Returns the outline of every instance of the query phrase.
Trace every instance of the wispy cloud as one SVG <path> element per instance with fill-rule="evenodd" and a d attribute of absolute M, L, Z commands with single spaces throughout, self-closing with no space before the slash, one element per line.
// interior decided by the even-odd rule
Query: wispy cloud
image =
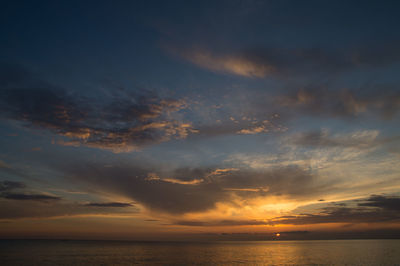
<path fill-rule="evenodd" d="M 313 75 L 322 73 L 330 75 L 340 72 L 352 70 L 374 68 L 389 66 L 400 62 L 400 54 L 397 43 L 388 43 L 372 46 L 349 47 L 345 49 L 340 50 L 316 48 L 296 48 L 270 47 L 263 47 L 233 51 L 214 51 L 208 48 L 201 47 L 185 48 L 169 48 L 170 51 L 182 57 L 192 63 L 208 70 L 253 78 L 276 77 L 283 77 L 305 75 Z"/>
<path fill-rule="evenodd" d="M 396 90 L 382 86 L 376 85 L 372 88 L 363 88 L 365 91 L 344 89 L 334 89 L 326 87 L 310 87 L 297 90 L 293 93 L 289 92 L 288 94 L 282 95 L 277 97 L 277 102 L 284 107 L 288 107 L 305 114 L 319 116 L 348 117 L 354 117 L 359 116 L 368 112 L 376 112 L 386 118 L 391 118 L 399 111 L 400 105 L 400 95 Z"/>
<path fill-rule="evenodd" d="M 357 131 L 349 133 L 332 134 L 327 130 L 321 130 L 319 131 L 315 131 L 298 134 L 290 137 L 287 141 L 294 144 L 299 145 L 314 147 L 342 147 L 365 148 L 370 148 L 378 144 L 385 142 L 385 140 L 378 140 L 379 130 L 367 130 Z"/>
<path fill-rule="evenodd" d="M 189 51 L 182 54 L 183 57 L 193 63 L 199 66 L 213 71 L 226 73 L 238 75 L 247 77 L 251 77 L 262 78 L 272 73 L 276 70 L 273 65 L 264 64 L 250 59 L 245 56 L 239 55 L 219 55 L 206 50 L 200 50 Z"/>
<path fill-rule="evenodd" d="M 196 226 L 194 227 L 201 226 L 207 227 L 212 226 L 222 227 L 229 226 L 245 226 L 252 225 L 250 226 L 259 225 L 272 225 L 272 223 L 268 221 L 264 220 L 219 220 L 209 221 L 189 220 L 179 220 L 172 223 L 175 225 L 194 226 Z"/>

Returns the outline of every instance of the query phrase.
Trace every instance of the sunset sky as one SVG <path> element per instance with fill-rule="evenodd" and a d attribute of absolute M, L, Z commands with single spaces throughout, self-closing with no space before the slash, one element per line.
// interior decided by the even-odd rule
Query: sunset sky
<path fill-rule="evenodd" d="M 229 1 L 5 1 L 0 10 L 0 238 L 67 238 L 130 239 L 227 238 L 236 234 L 251 239 L 280 232 L 282 238 L 305 238 L 309 235 L 377 234 L 400 235 L 400 5 L 398 1 Z"/>

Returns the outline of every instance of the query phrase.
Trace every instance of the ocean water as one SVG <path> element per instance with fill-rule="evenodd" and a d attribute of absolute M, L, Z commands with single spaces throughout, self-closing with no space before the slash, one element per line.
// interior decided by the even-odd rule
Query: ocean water
<path fill-rule="evenodd" d="M 101 241 L 70 241 L 48 240 L 0 240 L 0 265 L 400 265 L 400 240 L 321 240 L 299 241 L 241 241 L 219 242 L 147 242 Z"/>

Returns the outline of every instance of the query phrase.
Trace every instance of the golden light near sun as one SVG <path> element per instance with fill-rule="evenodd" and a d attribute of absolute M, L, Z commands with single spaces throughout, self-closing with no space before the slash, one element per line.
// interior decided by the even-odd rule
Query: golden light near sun
<path fill-rule="evenodd" d="M 278 237 L 280 236 L 280 233 L 276 233 L 275 236 Z"/>

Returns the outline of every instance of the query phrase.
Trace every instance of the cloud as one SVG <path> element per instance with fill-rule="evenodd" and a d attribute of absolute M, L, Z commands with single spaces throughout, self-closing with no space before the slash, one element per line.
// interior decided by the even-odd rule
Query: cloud
<path fill-rule="evenodd" d="M 33 126 L 51 131 L 63 137 L 58 143 L 63 145 L 76 146 L 81 145 L 110 150 L 114 152 L 126 152 L 139 149 L 145 146 L 170 140 L 172 138 L 186 138 L 189 134 L 197 132 L 190 123 L 182 121 L 174 117 L 173 114 L 187 107 L 187 103 L 183 100 L 163 99 L 151 94 L 141 95 L 124 91 L 119 91 L 106 99 L 92 98 L 92 99 L 72 94 L 43 82 L 37 84 L 32 81 L 31 76 L 22 70 L 17 69 L 12 77 L 0 79 L 0 108 L 3 118 L 21 121 L 27 126 Z"/>
<path fill-rule="evenodd" d="M 177 214 L 206 211 L 215 208 L 217 203 L 222 202 L 229 204 L 236 198 L 248 199 L 269 196 L 277 196 L 292 197 L 297 199 L 304 198 L 317 194 L 326 189 L 323 185 L 314 183 L 315 176 L 302 168 L 294 166 L 288 166 L 259 171 L 248 169 L 226 168 L 182 168 L 172 171 L 164 172 L 153 169 L 146 169 L 131 165 L 116 165 L 109 167 L 105 167 L 101 164 L 88 163 L 63 166 L 62 171 L 76 182 L 80 182 L 93 189 L 129 198 L 149 209 L 168 213 Z"/>
<path fill-rule="evenodd" d="M 263 126 L 258 126 L 260 127 L 255 127 L 248 129 L 242 129 L 237 132 L 239 134 L 255 134 L 267 132 L 269 131 Z"/>
<path fill-rule="evenodd" d="M 27 186 L 24 183 L 20 182 L 5 180 L 0 182 L 0 192 L 7 192 L 11 191 L 15 189 L 25 188 Z"/>
<path fill-rule="evenodd" d="M 400 219 L 398 213 L 379 210 L 374 211 L 360 208 L 356 209 L 355 208 L 337 207 L 328 207 L 330 208 L 325 208 L 322 214 L 307 214 L 296 216 L 288 216 L 274 221 L 275 224 L 285 224 L 298 225 L 309 224 L 332 223 L 372 223 L 381 222 L 396 221 Z"/>
<path fill-rule="evenodd" d="M 266 76 L 270 74 L 275 71 L 274 66 L 257 62 L 246 57 L 241 55 L 219 55 L 206 50 L 196 50 L 194 51 L 189 51 L 182 54 L 183 57 L 189 61 L 201 67 L 211 70 L 211 71 L 227 73 L 248 77 L 254 77 L 261 78 Z"/>
<path fill-rule="evenodd" d="M 334 223 L 370 223 L 393 222 L 400 220 L 399 205 L 400 201 L 400 197 L 391 196 L 373 195 L 367 199 L 356 201 L 364 201 L 357 206 L 349 207 L 343 207 L 348 205 L 346 204 L 338 204 L 330 203 L 334 206 L 328 206 L 318 210 L 320 211 L 313 214 L 287 215 L 274 218 L 258 219 L 252 219 L 246 220 L 240 219 L 206 220 L 208 221 L 198 220 L 175 220 L 173 223 L 174 225 L 214 227 L 215 226 L 242 226 L 265 225 L 273 226 L 282 224 L 299 225 L 315 224 Z M 304 233 L 303 231 L 298 233 Z"/>
<path fill-rule="evenodd" d="M 266 133 L 271 131 L 276 132 L 283 132 L 287 130 L 287 128 L 280 125 L 274 125 L 276 124 L 269 120 L 264 120 L 260 122 L 258 121 L 252 121 L 251 125 L 247 128 L 243 128 L 239 130 L 235 133 L 240 134 L 248 135 L 248 134 L 252 135 L 262 133 Z M 277 115 L 274 116 L 277 117 Z"/>
<path fill-rule="evenodd" d="M 134 206 L 113 207 L 99 206 L 87 206 L 83 204 L 64 200 L 54 201 L 21 201 L 4 199 L 0 201 L 0 219 L 6 220 L 11 219 L 38 219 L 43 218 L 66 217 L 105 215 L 111 217 L 116 216 L 130 216 L 135 215 L 141 211 Z"/>
<path fill-rule="evenodd" d="M 379 195 L 373 195 L 363 203 L 359 203 L 358 205 L 361 206 L 374 207 L 379 208 L 390 211 L 400 211 L 400 198 L 398 197 L 391 197 Z"/>
<path fill-rule="evenodd" d="M 86 185 L 99 191 L 104 191 L 130 198 L 150 209 L 173 213 L 183 213 L 193 211 L 202 211 L 214 207 L 215 203 L 222 200 L 226 197 L 219 187 L 214 184 L 206 183 L 200 183 L 196 185 L 169 182 L 161 179 L 148 179 L 149 173 L 154 173 L 154 170 L 147 171 L 147 170 L 132 166 L 115 166 L 106 168 L 101 165 L 93 164 L 87 164 L 83 165 L 75 165 L 73 169 L 67 169 L 66 173 L 77 182 L 81 182 Z"/>
<path fill-rule="evenodd" d="M 377 139 L 380 132 L 377 130 L 369 130 L 357 131 L 345 134 L 340 134 L 332 135 L 329 131 L 325 130 L 321 130 L 319 131 L 315 131 L 298 134 L 289 138 L 288 142 L 298 145 L 314 147 L 341 147 L 364 148 L 369 148 L 381 142 Z"/>
<path fill-rule="evenodd" d="M 294 110 L 307 114 L 320 116 L 322 115 L 336 117 L 356 117 L 369 111 L 378 113 L 387 118 L 393 117 L 398 111 L 400 107 L 400 94 L 397 89 L 390 87 L 377 85 L 370 88 L 363 88 L 363 90 L 353 90 L 345 89 L 339 90 L 330 89 L 326 87 L 310 87 L 302 88 L 292 93 L 285 95 L 278 96 L 276 100 L 283 107 L 289 107 Z"/>
<path fill-rule="evenodd" d="M 309 231 L 280 231 L 282 232 L 278 232 L 282 235 L 299 235 L 308 234 L 311 232 Z"/>
<path fill-rule="evenodd" d="M 318 130 L 295 134 L 284 138 L 284 144 L 294 145 L 299 147 L 316 148 L 321 151 L 325 149 L 327 152 L 330 148 L 333 152 L 337 147 L 337 151 L 341 150 L 346 157 L 349 162 L 350 160 L 349 156 L 352 152 L 357 158 L 357 156 L 371 152 L 381 148 L 395 152 L 396 144 L 399 143 L 400 136 L 380 137 L 380 130 L 360 130 L 347 133 L 339 133 L 333 134 L 324 128 L 323 130 Z M 334 158 L 329 158 L 332 163 Z"/>
<path fill-rule="evenodd" d="M 1 168 L 6 169 L 7 169 L 11 168 L 9 165 L 4 162 L 5 161 L 0 160 L 0 169 L 3 169 Z"/>
<path fill-rule="evenodd" d="M 169 178 L 164 178 L 161 180 L 168 182 L 177 184 L 190 185 L 196 185 L 204 181 L 203 179 L 194 179 L 189 181 L 179 180 L 181 179 Z"/>
<path fill-rule="evenodd" d="M 21 182 L 7 181 L 0 181 L 0 219 L 42 218 L 46 218 L 66 216 L 95 215 L 112 215 L 116 214 L 121 215 L 131 215 L 139 212 L 139 209 L 130 203 L 114 202 L 92 203 L 87 203 L 83 204 L 78 202 L 71 202 L 58 196 L 42 193 L 32 193 L 25 184 Z"/>
<path fill-rule="evenodd" d="M 129 203 L 115 202 L 106 202 L 102 203 L 91 203 L 85 204 L 85 206 L 96 207 L 107 207 L 118 208 L 129 207 L 133 206 L 133 205 Z"/>
<path fill-rule="evenodd" d="M 313 75 L 321 73 L 326 74 L 334 74 L 340 72 L 351 70 L 356 70 L 362 68 L 373 68 L 389 66 L 400 62 L 400 53 L 397 42 L 391 43 L 386 43 L 378 45 L 374 45 L 354 47 L 348 47 L 344 49 L 298 48 L 292 48 L 262 47 L 250 49 L 244 49 L 237 51 L 214 51 L 210 49 L 198 47 L 188 48 L 181 47 L 177 49 L 170 48 L 169 50 L 173 53 L 200 67 L 216 72 L 220 72 L 253 78 L 298 76 L 306 74 Z"/>
<path fill-rule="evenodd" d="M 272 220 L 273 223 L 278 224 L 287 224 L 298 225 L 309 224 L 332 223 L 369 223 L 392 222 L 400 220 L 399 204 L 400 197 L 391 196 L 393 197 L 373 195 L 362 203 L 359 203 L 357 207 L 346 207 L 338 206 L 322 208 L 321 212 L 316 214 L 305 214 L 279 217 Z"/>
<path fill-rule="evenodd" d="M 58 200 L 62 199 L 60 197 L 43 194 L 26 194 L 12 193 L 8 193 L 0 196 L 6 199 L 17 200 L 25 200 L 44 201 L 51 201 Z"/>
<path fill-rule="evenodd" d="M 203 227 L 212 226 L 219 226 L 223 227 L 228 226 L 237 226 L 258 225 L 272 225 L 269 221 L 261 220 L 225 220 L 205 221 L 185 220 L 180 220 L 173 222 L 174 225 L 195 226 L 205 226 Z"/>
<path fill-rule="evenodd" d="M 233 112 L 239 111 L 239 117 L 235 118 L 231 115 L 228 120 L 227 118 L 215 121 L 209 124 L 204 124 L 197 127 L 198 131 L 198 135 L 202 137 L 210 137 L 228 135 L 251 135 L 271 133 L 284 132 L 288 129 L 281 123 L 279 115 L 273 112 L 272 109 L 266 111 L 263 107 L 258 110 L 251 110 L 251 111 L 259 114 L 247 115 L 247 116 L 242 113 L 247 108 L 240 109 L 236 106 L 228 111 Z M 272 114 L 266 115 L 271 112 Z M 250 107 L 254 109 L 254 106 Z"/>
<path fill-rule="evenodd" d="M 25 184 L 21 182 L 11 181 L 6 180 L 0 182 L 0 198 L 11 200 L 28 201 L 26 200 L 37 201 L 42 201 L 44 202 L 60 200 L 61 199 L 60 197 L 46 194 L 40 194 L 22 191 L 26 189 L 26 185 Z"/>

